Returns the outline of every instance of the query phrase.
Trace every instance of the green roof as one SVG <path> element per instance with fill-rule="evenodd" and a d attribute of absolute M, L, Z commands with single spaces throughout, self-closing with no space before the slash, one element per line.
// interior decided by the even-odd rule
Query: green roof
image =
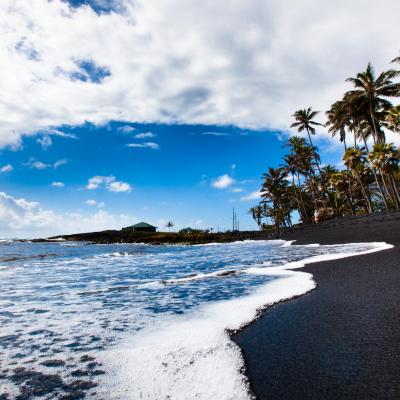
<path fill-rule="evenodd" d="M 145 222 L 141 222 L 137 224 L 136 224 L 130 227 L 133 228 L 158 228 L 156 227 L 151 225 Z"/>

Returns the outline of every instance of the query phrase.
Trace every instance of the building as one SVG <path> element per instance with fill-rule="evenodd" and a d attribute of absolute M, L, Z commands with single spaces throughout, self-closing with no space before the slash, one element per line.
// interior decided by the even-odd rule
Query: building
<path fill-rule="evenodd" d="M 141 222 L 132 226 L 126 227 L 121 230 L 125 231 L 142 232 L 156 232 L 157 228 L 157 227 L 151 225 L 145 222 Z"/>

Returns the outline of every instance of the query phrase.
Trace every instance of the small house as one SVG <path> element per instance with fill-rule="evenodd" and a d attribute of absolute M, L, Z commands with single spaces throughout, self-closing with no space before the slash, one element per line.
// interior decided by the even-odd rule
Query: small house
<path fill-rule="evenodd" d="M 140 223 L 121 229 L 124 231 L 143 232 L 156 232 L 157 228 L 157 227 L 151 225 L 145 222 L 140 222 Z"/>

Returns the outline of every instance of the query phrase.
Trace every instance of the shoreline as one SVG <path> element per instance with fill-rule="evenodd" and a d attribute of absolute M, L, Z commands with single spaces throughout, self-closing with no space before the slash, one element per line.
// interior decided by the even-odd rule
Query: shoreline
<path fill-rule="evenodd" d="M 185 245 L 191 245 L 217 243 L 230 243 L 238 241 L 253 240 L 268 240 L 279 239 L 278 235 L 274 232 L 256 231 L 215 232 L 217 233 L 205 232 L 194 233 L 158 232 L 151 233 L 143 232 L 132 232 L 112 230 L 112 231 L 91 232 L 67 235 L 60 235 L 47 238 L 43 238 L 26 240 L 20 239 L 21 242 L 27 241 L 34 242 L 47 242 L 51 243 L 63 241 L 70 241 L 85 242 L 95 244 L 138 244 L 169 245 L 178 244 Z"/>
<path fill-rule="evenodd" d="M 262 285 L 248 296 L 241 296 L 224 301 L 205 303 L 194 312 L 188 315 L 174 316 L 166 325 L 164 321 L 148 330 L 144 330 L 136 336 L 134 343 L 129 339 L 112 351 L 112 359 L 123 360 L 109 365 L 110 371 L 118 371 L 113 377 L 113 391 L 115 386 L 120 398 L 129 398 L 136 399 L 140 393 L 147 398 L 157 398 L 167 394 L 172 398 L 180 398 L 181 389 L 190 386 L 193 393 L 198 393 L 199 398 L 238 399 L 250 399 L 248 378 L 243 374 L 245 370 L 244 358 L 239 348 L 232 343 L 232 331 L 241 329 L 248 322 L 254 321 L 262 304 L 275 304 L 285 298 L 295 298 L 314 289 L 315 283 L 310 274 L 302 272 L 299 268 L 303 264 L 317 261 L 319 257 L 341 258 L 351 256 L 359 246 L 351 244 L 355 249 L 327 255 L 311 256 L 298 261 L 284 264 L 269 269 L 257 264 L 252 268 L 263 275 L 270 275 L 278 278 Z M 359 249 L 364 252 L 379 251 L 383 248 L 380 243 L 374 246 L 368 245 L 368 249 Z M 134 381 L 138 373 L 142 378 L 132 386 L 126 387 L 120 383 Z M 157 356 L 145 350 L 153 346 Z M 174 366 L 173 374 L 166 368 L 169 364 Z M 161 378 L 149 385 L 153 376 Z M 222 382 L 231 382 L 231 386 L 227 389 Z M 162 345 L 154 347 L 154 342 Z M 207 380 L 207 387 L 203 385 Z"/>
<path fill-rule="evenodd" d="M 399 214 L 394 215 L 383 215 L 368 220 L 337 221 L 302 230 L 302 235 L 290 232 L 282 236 L 284 240 L 296 240 L 295 244 L 336 244 L 362 242 L 384 241 L 395 246 L 383 251 L 305 265 L 299 271 L 311 274 L 318 287 L 302 295 L 276 303 L 263 309 L 254 321 L 231 335 L 231 339 L 241 350 L 245 363 L 245 368 L 250 388 L 257 399 L 324 399 L 353 398 L 374 399 L 378 398 L 395 399 L 400 398 L 400 373 L 397 368 L 400 363 L 400 330 L 397 325 L 400 318 L 400 306 L 397 301 L 400 290 L 400 239 Z"/>

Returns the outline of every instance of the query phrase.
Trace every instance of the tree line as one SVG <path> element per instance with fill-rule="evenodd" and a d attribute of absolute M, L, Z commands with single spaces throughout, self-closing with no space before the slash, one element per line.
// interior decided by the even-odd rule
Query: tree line
<path fill-rule="evenodd" d="M 377 76 L 370 62 L 365 70 L 346 80 L 354 86 L 343 95 L 342 99 L 335 102 L 326 113 L 326 122 L 322 123 L 315 121 L 319 113 L 310 107 L 296 111 L 293 115 L 294 120 L 291 127 L 307 135 L 290 137 L 285 145 L 288 151 L 278 168 L 270 167 L 264 175 L 261 190 L 261 200 L 258 205 L 250 208 L 249 212 L 262 230 L 273 227 L 277 229 L 292 227 L 293 223 L 293 216 L 298 213 L 301 223 L 310 224 L 326 219 L 347 215 L 363 214 L 400 209 L 400 177 L 399 170 L 400 150 L 392 143 L 387 142 L 387 131 L 400 133 L 400 105 L 393 105 L 392 101 L 400 96 L 400 84 L 397 80 L 400 74 L 396 69 L 390 69 L 381 73 Z M 318 127 L 326 127 L 333 137 L 337 137 L 344 146 L 343 161 L 344 168 L 340 170 L 332 165 L 322 165 L 318 148 L 313 143 L 312 138 Z M 400 56 L 391 62 L 400 64 Z"/>

